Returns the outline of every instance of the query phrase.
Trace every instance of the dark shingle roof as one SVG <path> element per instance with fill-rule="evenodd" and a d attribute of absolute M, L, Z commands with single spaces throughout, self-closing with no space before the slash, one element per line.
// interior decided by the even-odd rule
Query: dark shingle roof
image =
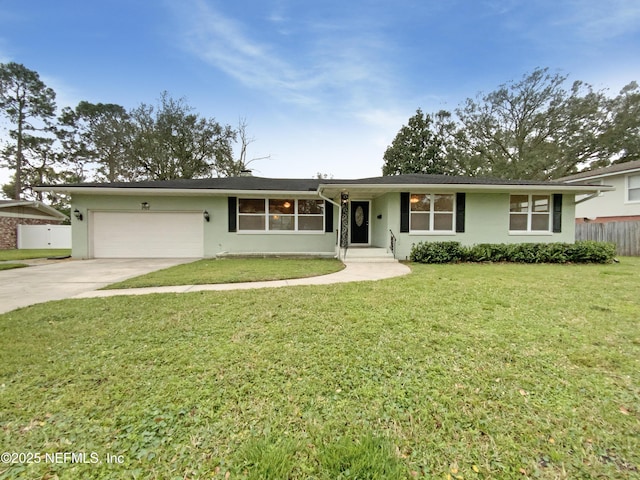
<path fill-rule="evenodd" d="M 552 182 L 521 180 L 510 180 L 480 177 L 469 177 L 444 175 L 409 174 L 403 175 L 375 177 L 356 179 L 308 179 L 270 178 L 246 176 L 199 179 L 181 179 L 162 181 L 125 182 L 103 183 L 87 183 L 58 185 L 54 187 L 77 187 L 94 189 L 107 188 L 138 189 L 142 188 L 163 189 L 205 189 L 239 191 L 261 190 L 266 191 L 316 191 L 319 185 L 417 185 L 547 185 L 552 185 L 558 182 Z"/>
<path fill-rule="evenodd" d="M 405 175 L 384 176 L 350 180 L 323 180 L 321 184 L 333 184 L 338 185 L 342 184 L 357 185 L 445 185 L 451 184 L 456 185 L 550 185 L 557 182 L 551 182 L 527 180 L 510 180 L 485 177 L 473 177 L 446 175 L 414 174 L 403 174 Z"/>
<path fill-rule="evenodd" d="M 142 188 L 165 189 L 208 189 L 231 190 L 262 190 L 285 191 L 315 191 L 319 183 L 318 179 L 278 179 L 248 176 L 198 179 L 180 179 L 161 181 L 124 182 L 104 183 L 86 183 L 61 185 L 65 187 L 115 188 Z"/>
<path fill-rule="evenodd" d="M 559 179 L 561 181 L 569 181 L 582 179 L 586 179 L 599 176 L 625 172 L 627 171 L 640 169 L 640 160 L 636 160 L 612 165 L 608 167 L 582 172 Z"/>

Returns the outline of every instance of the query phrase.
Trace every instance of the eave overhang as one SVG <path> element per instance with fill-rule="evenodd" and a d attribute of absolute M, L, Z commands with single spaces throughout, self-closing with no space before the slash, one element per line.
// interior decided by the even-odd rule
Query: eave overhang
<path fill-rule="evenodd" d="M 419 193 L 423 192 L 436 193 L 440 192 L 445 193 L 459 192 L 476 193 L 505 193 L 530 192 L 573 194 L 588 194 L 615 190 L 613 186 L 599 185 L 570 185 L 562 183 L 553 184 L 468 184 L 454 183 L 456 184 L 399 184 L 377 185 L 349 184 L 321 184 L 318 188 L 318 192 L 328 197 L 335 198 L 343 192 L 348 192 L 352 195 L 364 196 L 374 198 L 386 193 L 402 191 Z"/>
<path fill-rule="evenodd" d="M 640 173 L 640 168 L 635 168 L 633 169 L 623 170 L 619 171 L 611 172 L 596 174 L 575 179 L 564 180 L 567 183 L 571 183 L 571 184 L 579 182 L 584 182 L 592 180 L 615 176 L 625 176 L 631 174 Z"/>
<path fill-rule="evenodd" d="M 317 197 L 317 192 L 315 189 L 306 191 L 300 190 L 249 190 L 229 189 L 183 188 L 179 189 L 173 188 L 146 188 L 134 187 L 128 188 L 108 187 L 86 186 L 68 186 L 60 187 L 53 186 L 49 187 L 35 187 L 34 190 L 39 191 L 55 192 L 98 196 L 106 195 L 127 196 L 199 196 L 238 196 L 242 195 L 247 196 L 276 196 Z"/>
<path fill-rule="evenodd" d="M 507 184 L 451 183 L 392 183 L 386 184 L 337 182 L 335 183 L 320 183 L 316 189 L 302 190 L 234 189 L 202 188 L 115 187 L 110 186 L 84 185 L 47 186 L 34 187 L 34 191 L 41 191 L 67 193 L 73 195 L 112 196 L 229 196 L 275 197 L 281 196 L 294 197 L 316 197 L 320 195 L 331 198 L 335 198 L 344 192 L 363 197 L 372 198 L 391 192 L 444 192 L 493 193 L 534 192 L 541 192 L 571 194 L 589 194 L 615 190 L 613 186 L 603 185 L 592 185 L 561 183 L 520 184 L 512 183 Z"/>
<path fill-rule="evenodd" d="M 69 219 L 66 215 L 51 207 L 43 203 L 38 201 L 17 200 L 9 202 L 0 204 L 0 213 L 4 208 L 19 207 L 23 207 L 32 208 L 39 211 L 44 213 L 47 216 L 57 218 L 61 220 Z"/>

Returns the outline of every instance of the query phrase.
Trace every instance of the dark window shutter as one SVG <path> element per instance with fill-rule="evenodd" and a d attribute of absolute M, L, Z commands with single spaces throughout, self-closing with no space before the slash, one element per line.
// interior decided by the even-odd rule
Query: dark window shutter
<path fill-rule="evenodd" d="M 228 197 L 228 232 L 237 232 L 237 218 L 236 214 L 237 208 L 237 197 Z"/>
<path fill-rule="evenodd" d="M 456 232 L 460 233 L 465 232 L 465 216 L 466 198 L 466 194 L 463 192 L 458 192 L 456 195 Z"/>
<path fill-rule="evenodd" d="M 333 204 L 327 201 L 325 201 L 325 233 L 329 233 L 333 232 Z"/>
<path fill-rule="evenodd" d="M 410 211 L 409 213 L 410 205 L 410 192 L 401 192 L 400 195 L 401 206 L 400 211 L 400 233 L 409 233 L 409 219 Z"/>
<path fill-rule="evenodd" d="M 553 194 L 553 233 L 561 233 L 562 229 L 562 204 L 563 194 Z"/>

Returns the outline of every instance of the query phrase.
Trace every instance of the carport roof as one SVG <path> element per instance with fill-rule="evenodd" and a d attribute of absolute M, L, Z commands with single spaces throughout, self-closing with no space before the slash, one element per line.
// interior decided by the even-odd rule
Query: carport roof
<path fill-rule="evenodd" d="M 270 178 L 249 176 L 197 179 L 179 179 L 163 181 L 65 184 L 35 187 L 40 191 L 59 191 L 71 193 L 106 194 L 122 194 L 147 193 L 151 190 L 161 191 L 165 194 L 201 194 L 207 193 L 229 194 L 247 192 L 272 192 L 311 193 L 322 192 L 333 193 L 346 189 L 382 193 L 388 191 L 406 190 L 410 188 L 430 188 L 439 189 L 466 186 L 463 190 L 496 190 L 501 191 L 524 188 L 533 190 L 560 191 L 581 193 L 611 189 L 605 186 L 573 185 L 562 182 L 550 182 L 526 180 L 514 180 L 477 177 L 419 174 L 374 177 L 357 179 L 314 179 Z"/>

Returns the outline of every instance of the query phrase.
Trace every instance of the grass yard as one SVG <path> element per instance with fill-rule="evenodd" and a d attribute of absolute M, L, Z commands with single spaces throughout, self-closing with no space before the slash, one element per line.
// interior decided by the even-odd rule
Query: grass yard
<path fill-rule="evenodd" d="M 273 479 L 402 479 L 406 478 L 469 479 L 640 479 L 640 258 L 623 258 L 621 264 L 576 266 L 495 264 L 412 265 L 413 274 L 386 281 L 231 292 L 205 292 L 59 301 L 30 307 L 0 315 L 0 442 L 5 452 L 86 452 L 86 462 L 0 464 L 0 478 Z"/>
<path fill-rule="evenodd" d="M 205 259 L 190 263 L 179 265 L 137 277 L 105 287 L 104 289 L 114 289 L 182 285 L 194 285 L 279 280 L 314 276 L 327 274 L 336 272 L 344 268 L 343 264 L 335 259 L 283 258 L 227 258 L 223 259 Z"/>
<path fill-rule="evenodd" d="M 9 250 L 0 250 L 0 261 L 8 261 L 32 259 L 53 257 L 58 256 L 66 256 L 71 255 L 71 249 L 11 249 Z"/>
<path fill-rule="evenodd" d="M 8 270 L 12 269 L 19 268 L 27 267 L 29 265 L 18 263 L 0 263 L 0 271 L 4 270 Z"/>

